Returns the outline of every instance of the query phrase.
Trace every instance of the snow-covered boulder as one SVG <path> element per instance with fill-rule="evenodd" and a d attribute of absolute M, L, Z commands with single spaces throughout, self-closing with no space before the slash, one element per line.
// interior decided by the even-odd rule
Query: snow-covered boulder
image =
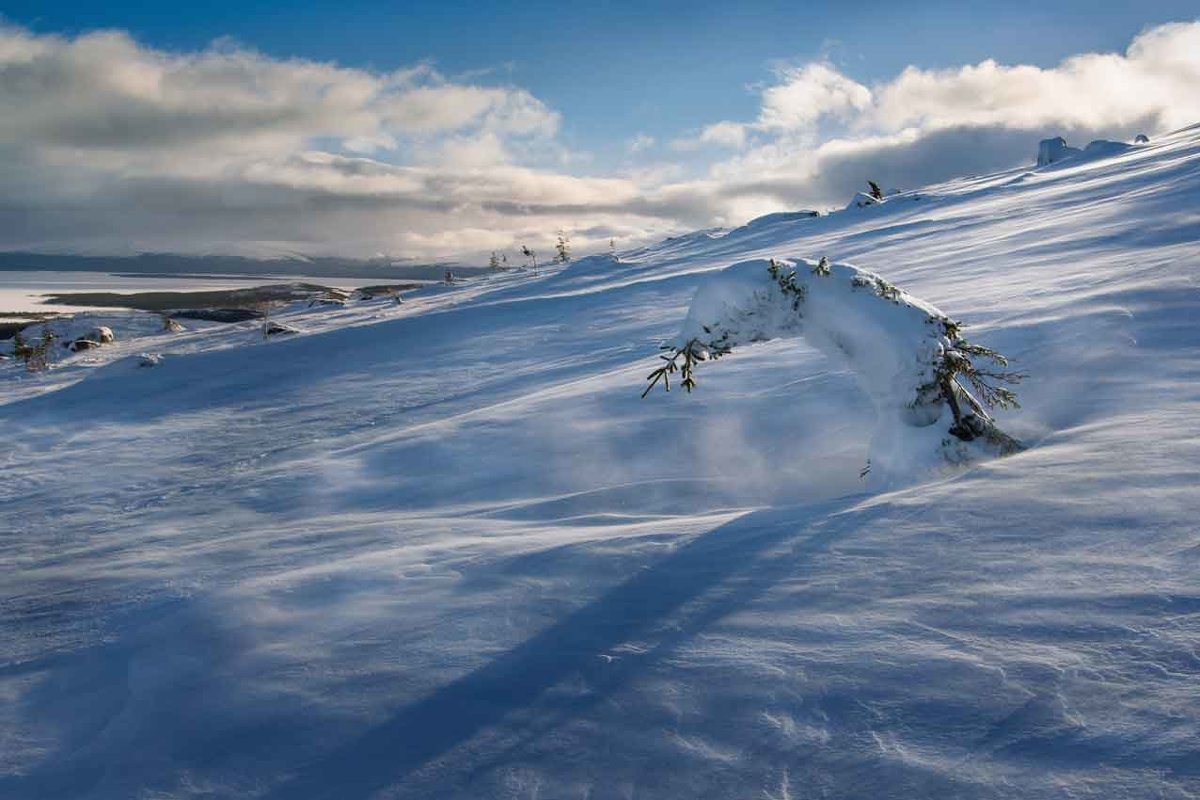
<path fill-rule="evenodd" d="M 1040 140 L 1037 161 L 1037 166 L 1045 166 L 1082 153 L 1080 149 L 1068 145 L 1062 136 Z"/>
<path fill-rule="evenodd" d="M 1069 146 L 1061 136 L 1040 141 L 1037 165 L 1044 166 L 1071 158 L 1079 157 L 1094 158 L 1101 158 L 1119 155 L 1129 150 L 1134 146 L 1127 143 L 1107 140 L 1093 140 L 1082 149 Z"/>
<path fill-rule="evenodd" d="M 666 345 L 675 352 L 665 357 L 667 364 L 650 377 L 667 379 L 678 365 L 685 388 L 693 388 L 695 363 L 724 356 L 739 346 L 778 338 L 801 337 L 832 359 L 850 369 L 876 409 L 877 420 L 869 452 L 872 479 L 886 483 L 945 463 L 962 463 L 1021 450 L 1021 445 L 994 426 L 985 405 L 1015 406 L 1015 396 L 997 384 L 1018 379 L 1018 375 L 976 366 L 971 360 L 982 357 L 1005 367 L 1002 356 L 960 338 L 959 324 L 931 304 L 905 293 L 876 274 L 848 265 L 794 258 L 789 260 L 757 259 L 737 263 L 719 272 L 702 284 L 693 300 L 679 336 Z"/>
<path fill-rule="evenodd" d="M 112 329 L 106 326 L 97 326 L 86 338 L 104 344 L 115 342 L 115 337 Z"/>
<path fill-rule="evenodd" d="M 159 365 L 161 363 L 162 357 L 160 353 L 143 353 L 138 355 L 138 366 L 144 368 L 154 367 Z"/>
<path fill-rule="evenodd" d="M 1123 142 L 1119 142 L 1107 140 L 1093 140 L 1083 149 L 1083 155 L 1088 158 L 1102 158 L 1120 155 L 1132 149 L 1133 145 Z"/>

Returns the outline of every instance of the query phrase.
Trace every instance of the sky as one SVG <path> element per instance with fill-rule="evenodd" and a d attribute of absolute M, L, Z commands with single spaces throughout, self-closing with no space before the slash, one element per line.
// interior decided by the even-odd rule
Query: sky
<path fill-rule="evenodd" d="M 1200 121 L 1200 29 L 1194 2 L 920 3 L 678 2 L 519 3 L 407 2 L 145 4 L 117 2 L 5 3 L 0 38 L 0 249 L 121 254 L 144 251 L 479 260 L 492 250 L 547 247 L 561 228 L 580 252 L 624 246 L 699 227 L 731 226 L 770 211 L 843 206 L 869 176 L 888 187 L 905 188 L 1029 162 L 1043 136 L 1063 135 L 1075 142 L 1158 133 Z"/>

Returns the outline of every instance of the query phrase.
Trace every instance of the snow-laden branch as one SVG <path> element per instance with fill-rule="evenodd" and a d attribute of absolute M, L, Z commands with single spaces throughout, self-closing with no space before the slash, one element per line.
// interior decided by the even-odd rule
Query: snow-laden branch
<path fill-rule="evenodd" d="M 877 424 L 870 445 L 870 470 L 875 481 L 903 477 L 934 462 L 963 463 L 982 456 L 1006 455 L 1023 449 L 1021 444 L 997 428 L 987 409 L 1016 407 L 1016 396 L 1004 385 L 1018 382 L 1022 375 L 1007 370 L 1007 360 L 1000 354 L 961 338 L 959 324 L 933 306 L 900 290 L 879 276 L 850 265 L 796 258 L 791 260 L 759 259 L 737 263 L 713 275 L 698 290 L 678 338 L 664 346 L 663 364 L 648 376 L 648 390 L 661 383 L 666 389 L 677 372 L 688 392 L 695 386 L 694 369 L 699 362 L 716 359 L 742 345 L 779 338 L 802 337 L 820 351 L 851 370 L 877 410 Z"/>

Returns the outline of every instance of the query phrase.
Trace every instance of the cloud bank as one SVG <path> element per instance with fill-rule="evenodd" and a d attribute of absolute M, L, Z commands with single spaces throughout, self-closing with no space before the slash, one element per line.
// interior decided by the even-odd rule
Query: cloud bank
<path fill-rule="evenodd" d="M 0 27 L 0 249 L 118 253 L 146 250 L 256 254 L 301 253 L 418 258 L 469 257 L 526 242 L 541 246 L 561 227 L 575 232 L 577 250 L 615 238 L 627 243 L 687 228 L 736 223 L 769 210 L 840 205 L 870 176 L 890 186 L 913 186 L 1030 161 L 1042 136 L 1129 138 L 1139 132 L 1156 133 L 1200 122 L 1200 22 L 1163 25 L 1136 36 L 1124 53 L 1082 53 L 1050 68 L 984 62 L 946 70 L 907 69 L 889 81 L 865 86 L 825 61 L 781 68 L 759 93 L 759 112 L 750 120 L 718 120 L 659 149 L 654 139 L 631 128 L 625 150 L 651 162 L 639 170 L 610 175 L 578 174 L 575 166 L 588 160 L 560 143 L 560 114 L 522 87 L 451 80 L 427 64 L 385 74 L 296 59 L 274 59 L 223 41 L 200 53 L 171 53 L 145 47 L 122 32 L 99 32 L 68 38 Z"/>

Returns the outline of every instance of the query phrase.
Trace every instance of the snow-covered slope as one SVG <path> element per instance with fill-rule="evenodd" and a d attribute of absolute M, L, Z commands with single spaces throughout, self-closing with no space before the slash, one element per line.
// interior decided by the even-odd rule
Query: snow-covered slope
<path fill-rule="evenodd" d="M 7 798 L 431 798 L 1190 797 L 1200 795 L 1200 292 L 1200 129 L 1192 128 L 1118 154 L 959 180 L 817 218 L 782 216 L 727 233 L 703 232 L 612 258 L 584 258 L 555 273 L 511 273 L 340 309 L 293 309 L 279 317 L 304 333 L 264 342 L 253 327 L 200 325 L 182 334 L 158 333 L 140 317 L 104 314 L 119 341 L 32 377 L 0 365 L 0 796 Z M 1021 409 L 999 418 L 1030 450 L 947 476 L 919 475 L 884 493 L 860 481 L 876 411 L 851 374 L 796 339 L 743 347 L 703 372 L 701 391 L 639 396 L 660 342 L 677 334 L 704 274 L 747 259 L 800 256 L 850 263 L 874 272 L 967 324 L 969 338 L 1009 355 L 1026 374 Z M 163 353 L 159 366 L 138 368 L 136 353 Z"/>

